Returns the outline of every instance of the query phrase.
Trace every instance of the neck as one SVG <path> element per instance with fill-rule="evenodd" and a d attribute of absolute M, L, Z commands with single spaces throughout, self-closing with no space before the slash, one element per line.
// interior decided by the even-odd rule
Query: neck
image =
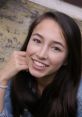
<path fill-rule="evenodd" d="M 39 78 L 37 79 L 38 89 L 38 93 L 41 95 L 43 91 L 53 80 L 55 76 L 53 75 L 49 75 L 51 76 L 42 77 L 44 78 Z"/>

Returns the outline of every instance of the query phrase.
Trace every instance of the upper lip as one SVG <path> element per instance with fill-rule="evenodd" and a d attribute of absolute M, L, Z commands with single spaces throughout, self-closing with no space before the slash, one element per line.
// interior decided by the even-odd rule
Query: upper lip
<path fill-rule="evenodd" d="M 36 61 L 48 67 L 49 65 L 48 64 L 36 59 L 32 58 L 33 61 Z"/>

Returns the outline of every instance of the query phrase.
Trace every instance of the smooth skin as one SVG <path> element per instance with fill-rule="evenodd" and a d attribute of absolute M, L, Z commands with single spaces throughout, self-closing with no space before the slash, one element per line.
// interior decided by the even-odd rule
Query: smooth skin
<path fill-rule="evenodd" d="M 19 51 L 15 51 L 11 56 L 9 59 L 9 60 L 4 67 L 0 72 L 0 81 L 3 85 L 7 85 L 8 81 L 9 80 L 20 71 L 22 70 L 26 70 L 28 73 L 28 69 L 30 73 L 31 74 L 36 77 L 36 78 L 38 82 L 38 91 L 40 94 L 41 95 L 46 85 L 48 85 L 53 79 L 57 72 L 61 66 L 67 64 L 66 62 L 67 58 L 68 52 L 67 46 L 64 38 L 63 33 L 59 25 L 51 19 L 46 19 L 41 22 L 41 23 L 37 25 L 32 34 L 28 44 L 26 52 Z M 0 113 L 3 109 L 4 101 L 5 89 L 0 89 Z"/>
<path fill-rule="evenodd" d="M 27 54 L 26 53 L 27 59 L 29 55 L 29 60 L 28 64 L 30 73 L 37 78 L 38 84 L 38 91 L 41 95 L 43 91 L 46 86 L 47 85 L 52 81 L 55 75 L 59 69 L 62 65 L 66 65 L 67 63 L 67 56 L 68 52 L 67 45 L 64 38 L 62 31 L 59 25 L 51 19 L 46 19 L 42 21 L 34 30 L 32 34 L 29 42 L 27 48 L 26 52 Z"/>

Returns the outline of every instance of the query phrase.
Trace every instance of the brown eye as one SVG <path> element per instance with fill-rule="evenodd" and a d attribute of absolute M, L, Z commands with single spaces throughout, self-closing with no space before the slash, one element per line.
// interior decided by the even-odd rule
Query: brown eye
<path fill-rule="evenodd" d="M 34 42 L 39 44 L 40 43 L 42 42 L 38 39 L 34 38 L 33 40 Z"/>
<path fill-rule="evenodd" d="M 62 50 L 58 47 L 52 47 L 52 50 L 55 52 L 60 52 Z"/>

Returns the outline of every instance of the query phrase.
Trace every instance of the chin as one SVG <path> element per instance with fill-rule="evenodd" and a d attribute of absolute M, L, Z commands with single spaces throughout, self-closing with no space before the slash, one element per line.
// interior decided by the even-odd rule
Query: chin
<path fill-rule="evenodd" d="M 29 73 L 36 78 L 41 78 L 45 76 L 43 73 L 33 72 L 35 71 L 29 70 Z"/>

